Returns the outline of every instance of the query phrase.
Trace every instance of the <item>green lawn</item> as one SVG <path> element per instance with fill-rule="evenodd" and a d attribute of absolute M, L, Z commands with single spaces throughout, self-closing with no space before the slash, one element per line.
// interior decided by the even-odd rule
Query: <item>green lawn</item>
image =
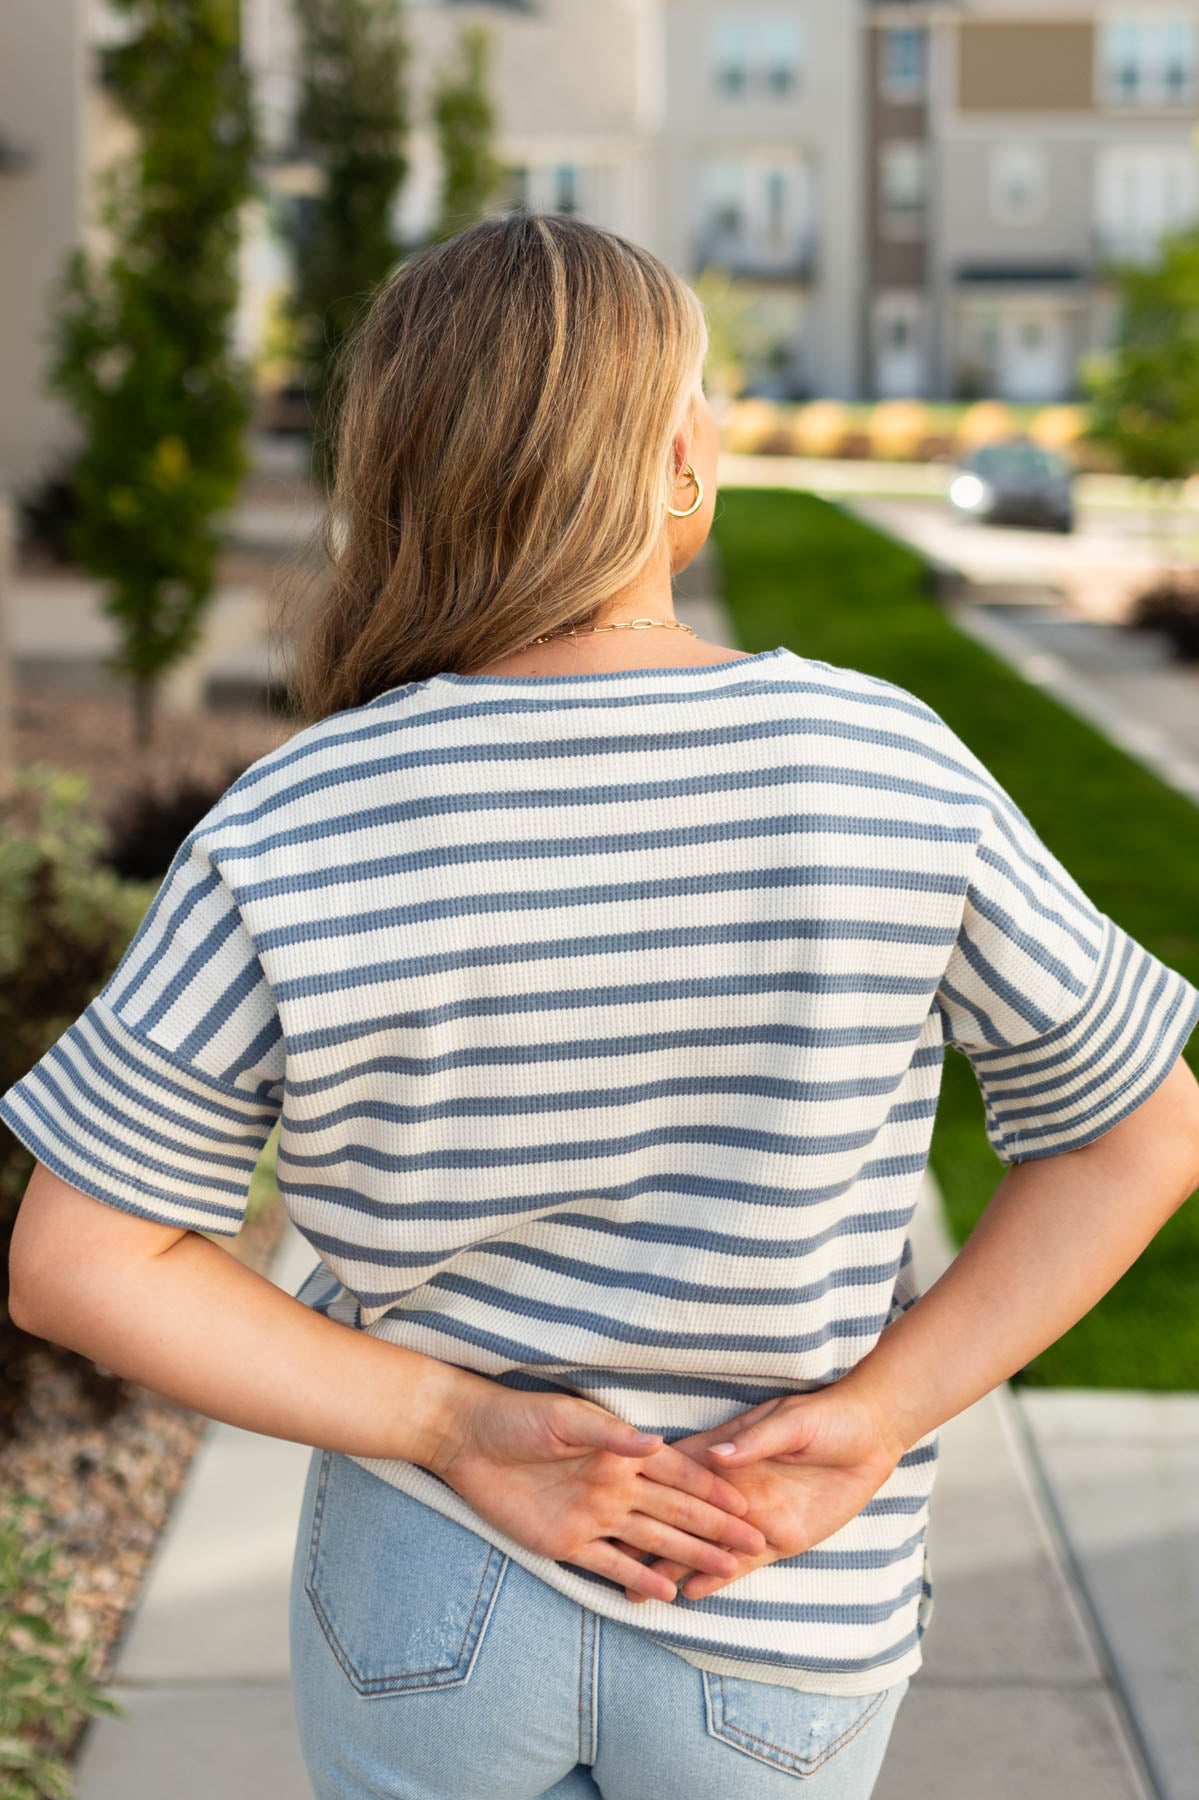
<path fill-rule="evenodd" d="M 823 500 L 785 491 L 725 490 L 713 530 L 739 646 L 754 652 L 784 643 L 800 654 L 879 675 L 913 692 L 933 707 L 989 767 L 1094 902 L 1154 952 L 1199 984 L 1199 814 L 1191 804 L 953 627 L 927 591 L 921 560 Z M 1176 1213 L 1133 1267 L 1090 1314 L 1022 1371 L 1020 1378 L 1037 1384 L 1199 1389 L 1199 1195 Z M 1004 1171 L 985 1138 L 978 1090 L 966 1058 L 949 1054 L 931 1157 L 959 1243 L 967 1235 Z M 1187 1056 L 1199 1062 L 1199 1033 L 1195 1033 Z"/>

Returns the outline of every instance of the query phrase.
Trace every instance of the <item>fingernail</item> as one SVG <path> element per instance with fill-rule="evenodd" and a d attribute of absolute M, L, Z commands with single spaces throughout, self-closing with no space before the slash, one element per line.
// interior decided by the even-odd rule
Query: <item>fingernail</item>
<path fill-rule="evenodd" d="M 736 1452 L 738 1447 L 734 1442 L 727 1442 L 711 1446 L 712 1453 L 722 1455 Z"/>

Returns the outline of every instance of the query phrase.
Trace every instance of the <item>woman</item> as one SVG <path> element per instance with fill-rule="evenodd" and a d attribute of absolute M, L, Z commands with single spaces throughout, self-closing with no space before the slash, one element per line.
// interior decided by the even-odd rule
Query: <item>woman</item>
<path fill-rule="evenodd" d="M 236 780 L 183 845 L 116 973 L 82 1016 L 0 1102 L 0 1115 L 38 1157 L 12 1244 L 16 1320 L 217 1419 L 314 1446 L 296 1543 L 291 1616 L 294 1688 L 304 1752 L 320 1800 L 689 1796 L 866 1800 L 932 1613 L 923 1539 L 940 1425 L 1015 1371 L 1096 1303 L 1190 1191 L 1199 1173 L 1199 1087 L 1178 1057 L 1199 1012 L 1199 994 L 1096 910 L 969 749 L 913 694 L 779 646 L 750 656 L 699 641 L 674 619 L 670 582 L 707 537 L 715 497 L 716 433 L 702 390 L 704 319 L 692 291 L 645 250 L 572 220 L 518 215 L 477 225 L 406 263 L 379 292 L 355 346 L 339 427 L 335 567 L 296 678 L 311 723 Z M 1006 1175 L 951 1271 L 918 1298 L 906 1232 L 924 1168 L 947 1042 L 971 1058 Z M 279 1189 L 321 1262 L 295 1298 L 277 1290 L 199 1233 L 236 1234 L 254 1161 L 277 1118 Z"/>

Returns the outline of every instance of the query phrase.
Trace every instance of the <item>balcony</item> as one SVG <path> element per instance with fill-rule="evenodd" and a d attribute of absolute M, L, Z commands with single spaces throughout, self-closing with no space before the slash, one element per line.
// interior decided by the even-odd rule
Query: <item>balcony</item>
<path fill-rule="evenodd" d="M 1156 261 L 1168 229 L 1133 223 L 1121 228 L 1105 227 L 1096 228 L 1092 234 L 1092 250 L 1096 274 L 1099 278 L 1115 267 L 1132 264 L 1147 265 Z M 1180 222 L 1171 229 L 1178 231 L 1186 230 L 1187 226 Z"/>
<path fill-rule="evenodd" d="M 784 236 L 778 241 L 712 227 L 699 233 L 694 242 L 691 262 L 697 275 L 712 267 L 742 279 L 793 285 L 813 286 L 818 276 L 818 258 L 815 234 L 809 232 Z"/>

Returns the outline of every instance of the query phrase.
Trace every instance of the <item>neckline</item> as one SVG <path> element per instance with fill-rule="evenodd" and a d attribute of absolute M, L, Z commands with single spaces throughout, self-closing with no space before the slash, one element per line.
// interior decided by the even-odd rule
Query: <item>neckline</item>
<path fill-rule="evenodd" d="M 463 674 L 453 671 L 442 671 L 429 679 L 436 681 L 447 681 L 456 685 L 487 686 L 554 686 L 661 676 L 687 675 L 698 676 L 762 664 L 787 654 L 787 646 L 778 647 L 750 655 L 707 664 L 675 665 L 583 672 L 567 675 L 508 675 Z"/>

